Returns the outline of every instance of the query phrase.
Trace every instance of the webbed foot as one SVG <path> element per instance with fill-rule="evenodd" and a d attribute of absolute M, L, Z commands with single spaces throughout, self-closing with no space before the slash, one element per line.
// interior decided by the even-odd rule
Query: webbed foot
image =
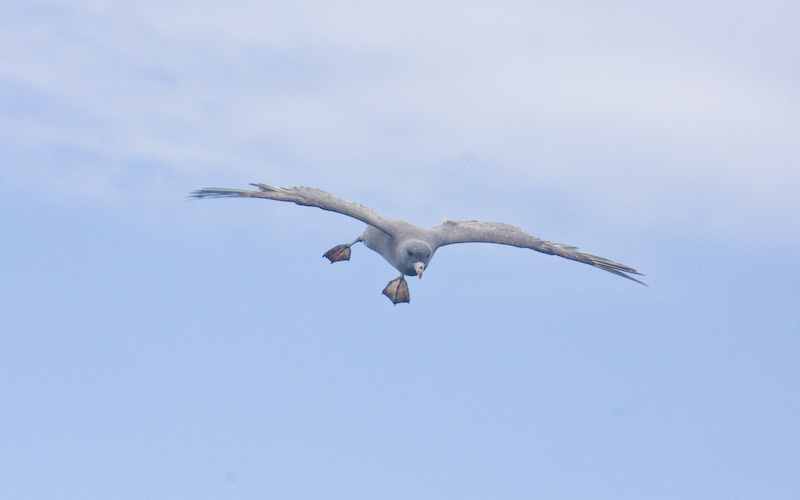
<path fill-rule="evenodd" d="M 410 296 L 407 283 L 403 276 L 400 276 L 387 284 L 382 293 L 388 297 L 395 305 L 399 303 L 406 303 L 410 302 Z"/>
<path fill-rule="evenodd" d="M 345 261 L 350 259 L 351 253 L 350 249 L 350 245 L 346 245 L 340 244 L 327 251 L 323 256 L 324 257 L 329 259 L 333 263 L 340 261 Z"/>
<path fill-rule="evenodd" d="M 327 252 L 322 256 L 329 259 L 333 263 L 340 261 L 345 261 L 350 259 L 351 254 L 350 247 L 355 244 L 359 242 L 363 241 L 360 235 L 358 238 L 351 242 L 347 244 L 341 244 L 334 247 L 327 251 Z"/>

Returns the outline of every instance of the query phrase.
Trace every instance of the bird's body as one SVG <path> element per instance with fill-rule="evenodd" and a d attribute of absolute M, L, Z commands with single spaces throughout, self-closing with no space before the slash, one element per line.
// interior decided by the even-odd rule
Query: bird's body
<path fill-rule="evenodd" d="M 405 275 L 414 276 L 418 274 L 414 266 L 414 262 L 423 262 L 427 266 L 435 251 L 435 247 L 429 231 L 404 221 L 398 221 L 398 231 L 394 234 L 388 234 L 372 226 L 368 226 L 361 237 L 365 245 L 385 258 L 392 266 Z"/>
<path fill-rule="evenodd" d="M 340 213 L 363 221 L 368 225 L 362 235 L 352 242 L 334 247 L 323 255 L 333 262 L 350 259 L 350 248 L 353 244 L 361 242 L 382 256 L 401 273 L 400 277 L 390 282 L 383 292 L 395 304 L 409 301 L 408 287 L 403 276 L 422 276 L 436 250 L 442 246 L 455 243 L 478 242 L 496 243 L 532 249 L 541 252 L 585 263 L 637 282 L 643 283 L 627 274 L 642 275 L 633 268 L 581 251 L 574 247 L 537 238 L 510 224 L 473 221 L 455 221 L 445 220 L 442 225 L 429 229 L 422 228 L 406 221 L 382 216 L 367 207 L 340 198 L 319 189 L 304 187 L 281 188 L 265 184 L 252 184 L 260 190 L 247 190 L 208 188 L 195 191 L 190 195 L 197 198 L 214 197 L 251 197 L 293 202 L 300 205 L 311 206 Z"/>

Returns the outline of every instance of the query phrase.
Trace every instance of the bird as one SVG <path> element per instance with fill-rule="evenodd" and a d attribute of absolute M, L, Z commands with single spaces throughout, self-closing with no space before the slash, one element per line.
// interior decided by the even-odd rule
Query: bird
<path fill-rule="evenodd" d="M 286 188 L 260 183 L 250 183 L 258 190 L 218 188 L 205 188 L 193 191 L 189 196 L 197 199 L 210 198 L 260 198 L 294 203 L 298 205 L 314 207 L 352 217 L 368 224 L 363 233 L 350 243 L 336 245 L 322 255 L 332 263 L 350 260 L 352 245 L 362 242 L 370 249 L 378 253 L 401 274 L 386 285 L 382 292 L 394 304 L 410 302 L 410 295 L 405 276 L 415 276 L 422 277 L 437 249 L 445 245 L 474 242 L 493 243 L 525 248 L 587 264 L 647 286 L 631 275 L 644 276 L 633 268 L 581 251 L 576 247 L 537 238 L 517 227 L 506 223 L 492 222 L 444 220 L 442 225 L 426 229 L 404 220 L 386 217 L 363 205 L 346 200 L 320 189 L 301 186 Z"/>

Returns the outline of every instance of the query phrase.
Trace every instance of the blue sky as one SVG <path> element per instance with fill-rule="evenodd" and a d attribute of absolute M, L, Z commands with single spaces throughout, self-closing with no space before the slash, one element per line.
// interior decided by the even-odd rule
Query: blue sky
<path fill-rule="evenodd" d="M 0 230 L 0 321 L 0 494 L 5 498 L 344 498 L 664 498 L 798 498 L 800 452 L 800 259 L 800 118 L 799 9 L 794 2 L 671 2 L 667 4 L 564 2 L 190 2 L 32 1 L 5 4 L 0 22 Z M 411 303 L 394 306 L 379 293 L 397 271 L 361 245 L 348 263 L 327 264 L 321 253 L 362 233 L 363 223 L 319 210 L 260 200 L 186 201 L 186 193 L 201 187 L 245 187 L 248 182 L 320 187 L 394 217 L 433 227 L 445 218 L 502 221 L 632 266 L 646 274 L 647 288 L 579 264 L 514 248 L 476 244 L 441 248 L 422 280 L 410 281 Z"/>

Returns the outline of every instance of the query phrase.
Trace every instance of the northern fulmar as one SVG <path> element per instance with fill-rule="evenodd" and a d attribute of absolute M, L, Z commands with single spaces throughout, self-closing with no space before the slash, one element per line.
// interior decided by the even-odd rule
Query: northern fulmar
<path fill-rule="evenodd" d="M 305 187 L 282 188 L 266 184 L 252 183 L 258 190 L 206 188 L 191 192 L 190 196 L 198 198 L 240 197 L 259 198 L 291 202 L 300 205 L 316 207 L 352 217 L 367 224 L 366 230 L 352 242 L 335 246 L 322 255 L 333 263 L 348 260 L 351 255 L 350 247 L 360 241 L 383 257 L 402 274 L 389 283 L 382 292 L 395 304 L 410 301 L 408 286 L 404 276 L 422 276 L 436 250 L 441 246 L 458 243 L 481 242 L 511 245 L 565 258 L 587 264 L 639 283 L 645 284 L 628 274 L 643 275 L 632 268 L 579 250 L 575 247 L 539 239 L 516 227 L 505 223 L 445 220 L 442 225 L 429 229 L 425 229 L 403 220 L 390 218 L 378 214 L 370 208 L 338 197 L 320 189 Z"/>

